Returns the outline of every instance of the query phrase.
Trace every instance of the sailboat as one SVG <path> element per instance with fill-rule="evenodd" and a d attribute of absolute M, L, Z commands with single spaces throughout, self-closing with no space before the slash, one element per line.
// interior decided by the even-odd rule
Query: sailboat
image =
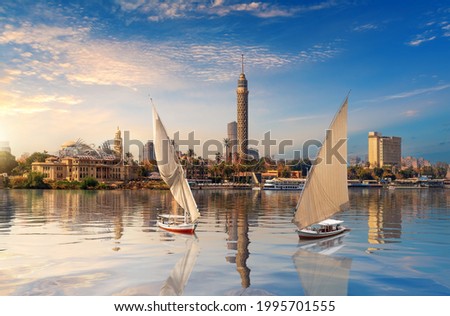
<path fill-rule="evenodd" d="M 333 120 L 328 130 L 324 141 L 318 153 L 316 163 L 312 167 L 309 173 L 303 190 L 301 193 L 295 212 L 293 221 L 298 227 L 297 232 L 300 239 L 324 238 L 340 234 L 348 230 L 347 228 L 342 225 L 343 221 L 329 218 L 334 214 L 347 209 L 349 204 L 347 177 L 347 163 L 340 158 L 346 159 L 347 155 L 347 121 L 348 95 Z"/>
<path fill-rule="evenodd" d="M 185 177 L 184 171 L 179 161 L 173 144 L 168 136 L 165 128 L 154 106 L 153 107 L 153 125 L 154 145 L 155 155 L 157 160 L 157 164 L 161 177 L 169 187 L 172 194 L 177 203 L 184 210 L 183 215 L 171 214 L 162 214 L 158 215 L 157 225 L 161 228 L 172 232 L 193 234 L 197 226 L 197 221 L 200 216 L 196 203 L 189 185 Z"/>

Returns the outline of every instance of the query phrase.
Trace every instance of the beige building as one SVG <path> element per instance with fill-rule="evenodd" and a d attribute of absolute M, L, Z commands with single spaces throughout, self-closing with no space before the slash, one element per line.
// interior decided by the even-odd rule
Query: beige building
<path fill-rule="evenodd" d="M 134 180 L 138 178 L 139 166 L 132 162 L 128 163 L 123 161 L 123 147 L 120 128 L 117 129 L 113 143 L 113 150 L 107 146 L 103 148 L 95 148 L 82 142 L 81 140 L 75 141 L 68 141 L 63 144 L 59 153 L 59 157 L 48 157 L 45 162 L 32 162 L 32 171 L 42 173 L 46 179 L 55 180 L 82 181 L 88 177 L 94 178 L 101 182 L 108 182 Z"/>
<path fill-rule="evenodd" d="M 88 156 L 81 156 L 77 157 L 71 157 L 59 158 L 53 157 L 47 158 L 45 162 L 32 162 L 32 171 L 42 173 L 44 177 L 53 180 L 81 181 L 85 178 L 90 177 L 94 178 L 101 182 L 107 182 L 131 180 L 137 178 L 139 166 L 133 165 L 124 165 L 122 161 L 118 159 L 107 159 L 96 158 Z"/>
<path fill-rule="evenodd" d="M 386 136 L 382 136 L 382 134 L 378 132 L 369 132 L 368 137 L 368 159 L 371 168 L 377 167 L 390 166 L 401 166 L 401 138 L 393 136 L 390 137 Z"/>

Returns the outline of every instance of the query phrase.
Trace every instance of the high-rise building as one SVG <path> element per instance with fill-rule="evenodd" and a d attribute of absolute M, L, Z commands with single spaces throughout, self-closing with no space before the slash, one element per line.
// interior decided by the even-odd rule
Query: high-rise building
<path fill-rule="evenodd" d="M 238 122 L 234 121 L 227 124 L 227 136 L 229 143 L 227 147 L 225 148 L 226 154 L 226 161 L 228 162 L 233 161 L 233 163 L 236 159 L 237 147 L 237 123 Z"/>
<path fill-rule="evenodd" d="M 239 78 L 238 82 L 237 93 L 237 133 L 238 149 L 239 159 L 246 158 L 248 147 L 248 96 L 249 92 L 248 89 L 247 80 L 244 73 L 244 69 L 243 54 L 242 57 L 242 71 Z"/>
<path fill-rule="evenodd" d="M 368 160 L 371 168 L 377 167 L 390 166 L 394 166 L 401 167 L 401 138 L 393 136 L 390 137 L 386 136 L 382 136 L 382 134 L 378 132 L 369 132 L 368 137 Z"/>
<path fill-rule="evenodd" d="M 148 140 L 146 144 L 144 145 L 143 154 L 143 160 L 145 161 L 149 161 L 156 160 L 155 156 L 154 145 L 154 144 L 152 140 Z"/>

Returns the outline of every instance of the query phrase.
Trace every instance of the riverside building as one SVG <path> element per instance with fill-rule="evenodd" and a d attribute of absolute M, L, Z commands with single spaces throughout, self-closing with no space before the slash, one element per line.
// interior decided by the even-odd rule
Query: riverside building
<path fill-rule="evenodd" d="M 139 166 L 135 164 L 126 162 L 122 159 L 123 147 L 120 129 L 117 129 L 114 141 L 114 149 L 110 149 L 107 145 L 97 148 L 88 145 L 79 140 L 65 142 L 61 147 L 58 157 L 53 156 L 46 159 L 45 162 L 32 162 L 32 171 L 42 173 L 46 179 L 55 181 L 57 180 L 80 181 L 88 177 L 94 178 L 101 182 L 111 182 L 132 180 L 138 178 Z"/>
<path fill-rule="evenodd" d="M 394 166 L 401 167 L 401 137 L 389 136 L 382 136 L 382 134 L 378 132 L 368 132 L 368 159 L 371 168 L 387 166 Z"/>

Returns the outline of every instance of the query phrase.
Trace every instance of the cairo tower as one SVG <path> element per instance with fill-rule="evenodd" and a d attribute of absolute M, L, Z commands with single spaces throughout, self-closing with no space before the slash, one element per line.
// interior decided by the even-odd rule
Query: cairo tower
<path fill-rule="evenodd" d="M 245 159 L 248 152 L 248 93 L 249 93 L 248 89 L 247 82 L 244 72 L 244 68 L 243 55 L 242 56 L 242 71 L 239 78 L 238 82 L 237 93 L 237 133 L 238 149 L 239 159 Z"/>

